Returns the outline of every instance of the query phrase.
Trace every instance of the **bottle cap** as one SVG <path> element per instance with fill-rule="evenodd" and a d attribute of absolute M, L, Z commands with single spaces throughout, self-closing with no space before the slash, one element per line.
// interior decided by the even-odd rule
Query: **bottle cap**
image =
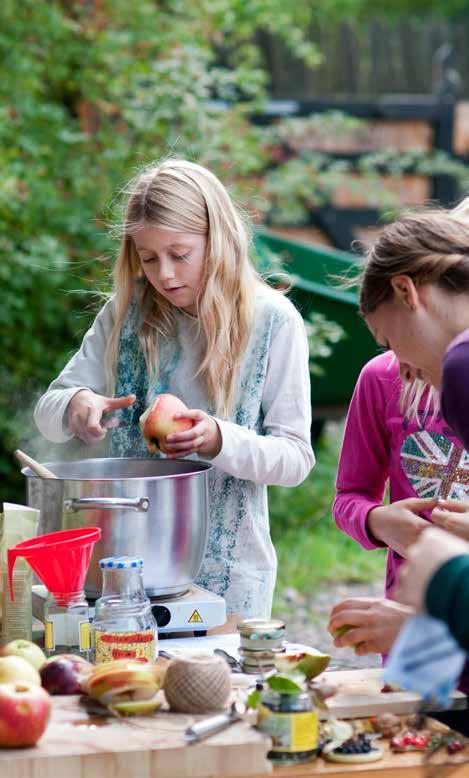
<path fill-rule="evenodd" d="M 99 563 L 101 569 L 143 569 L 143 558 L 124 556 L 120 557 L 112 557 L 101 559 Z"/>

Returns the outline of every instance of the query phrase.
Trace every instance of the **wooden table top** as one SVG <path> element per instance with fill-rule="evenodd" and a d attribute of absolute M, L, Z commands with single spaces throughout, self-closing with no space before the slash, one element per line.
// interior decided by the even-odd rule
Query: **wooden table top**
<path fill-rule="evenodd" d="M 424 755 L 414 752 L 399 754 L 390 753 L 387 740 L 380 741 L 385 749 L 384 757 L 380 761 L 359 765 L 348 765 L 325 762 L 322 758 L 306 763 L 288 767 L 274 767 L 266 756 L 270 746 L 270 739 L 251 727 L 247 721 L 243 721 L 197 745 L 187 746 L 183 733 L 198 717 L 160 710 L 154 716 L 123 719 L 92 719 L 80 704 L 78 696 L 60 697 L 53 697 L 53 715 L 46 732 L 35 748 L 15 750 L 7 749 L 0 750 L 0 778 L 125 778 L 245 778 L 249 776 L 283 778 L 314 778 L 322 775 L 337 778 L 430 778 L 430 773 L 422 767 Z M 360 671 L 329 674 L 339 682 L 339 693 L 335 699 L 335 712 L 342 710 L 350 716 L 352 710 L 359 710 L 359 715 L 374 715 L 376 703 L 392 709 L 400 706 L 402 715 L 415 711 L 418 700 L 410 700 L 402 693 L 397 697 L 379 693 L 377 671 Z M 443 750 L 432 757 L 437 772 L 432 771 L 431 778 L 469 778 L 469 747 L 450 757 Z M 465 706 L 467 701 L 464 695 L 456 695 L 456 705 Z"/>

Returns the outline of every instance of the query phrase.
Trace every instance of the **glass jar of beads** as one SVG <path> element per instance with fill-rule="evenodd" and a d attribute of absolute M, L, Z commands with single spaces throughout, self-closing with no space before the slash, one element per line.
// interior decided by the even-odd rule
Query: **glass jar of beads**
<path fill-rule="evenodd" d="M 151 604 L 145 592 L 143 584 L 143 558 L 122 556 L 102 559 L 99 564 L 103 574 L 103 583 L 102 596 L 95 602 L 94 639 L 95 660 L 97 664 L 118 659 L 135 659 L 152 662 L 156 658 L 157 642 L 157 625 L 151 610 Z"/>

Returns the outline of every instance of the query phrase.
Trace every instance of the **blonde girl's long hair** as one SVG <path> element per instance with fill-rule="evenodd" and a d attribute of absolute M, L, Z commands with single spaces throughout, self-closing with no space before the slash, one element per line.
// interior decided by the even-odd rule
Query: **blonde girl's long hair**
<path fill-rule="evenodd" d="M 415 379 L 411 382 L 407 382 L 403 381 L 400 396 L 400 408 L 403 415 L 409 419 L 413 419 L 419 423 L 425 423 L 427 420 L 434 421 L 438 414 L 440 409 L 439 394 L 436 388 L 419 379 Z"/>
<path fill-rule="evenodd" d="M 207 236 L 207 246 L 202 284 L 196 303 L 199 334 L 204 333 L 206 346 L 204 356 L 197 372 L 206 384 L 209 399 L 217 415 L 227 418 L 233 407 L 240 362 L 245 351 L 253 328 L 256 286 L 263 283 L 249 259 L 251 236 L 246 223 L 221 182 L 207 169 L 189 161 L 178 159 L 169 159 L 145 169 L 129 185 L 123 237 L 114 270 L 114 287 L 116 319 L 107 347 L 106 362 L 112 394 L 114 388 L 121 330 L 131 301 L 135 296 L 139 302 L 140 318 L 138 337 L 150 376 L 157 372 L 159 350 L 162 340 L 176 335 L 175 307 L 155 290 L 144 276 L 132 236 L 143 226 L 152 226 Z"/>
<path fill-rule="evenodd" d="M 406 213 L 396 221 L 384 227 L 380 235 L 365 257 L 365 264 L 359 280 L 360 290 L 360 314 L 365 317 L 376 310 L 378 306 L 392 298 L 394 293 L 390 280 L 395 276 L 404 274 L 410 276 L 417 286 L 434 283 L 454 294 L 469 291 L 469 198 L 467 198 L 453 211 L 435 208 Z"/>
<path fill-rule="evenodd" d="M 433 421 L 438 415 L 440 408 L 439 394 L 437 389 L 431 385 L 418 378 L 411 380 L 406 380 L 399 376 L 398 378 L 400 383 L 399 404 L 400 410 L 403 416 L 420 424 L 428 420 Z M 392 352 L 387 352 L 392 355 L 387 368 L 399 367 L 396 355 Z"/>

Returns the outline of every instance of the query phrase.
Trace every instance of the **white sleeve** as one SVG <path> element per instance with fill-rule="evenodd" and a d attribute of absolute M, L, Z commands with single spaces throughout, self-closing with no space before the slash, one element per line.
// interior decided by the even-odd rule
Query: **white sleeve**
<path fill-rule="evenodd" d="M 254 431 L 227 421 L 216 419 L 222 435 L 222 448 L 218 455 L 211 460 L 212 464 L 235 477 L 269 485 L 296 486 L 305 479 L 316 461 L 310 443 L 311 407 L 310 380 L 308 362 L 308 345 L 304 324 L 298 312 L 294 311 L 293 315 L 280 329 L 271 344 L 262 400 L 262 407 L 264 415 L 263 434 L 258 434 Z"/>
<path fill-rule="evenodd" d="M 98 314 L 93 324 L 85 335 L 79 350 L 70 360 L 60 374 L 50 385 L 47 391 L 39 400 L 35 408 L 34 416 L 37 427 L 43 436 L 52 442 L 61 443 L 68 441 L 73 437 L 66 429 L 64 423 L 65 412 L 70 401 L 76 393 L 82 389 L 88 388 L 98 394 L 106 394 L 106 376 L 104 360 L 104 355 L 107 342 L 114 323 L 114 303 L 111 299 L 104 306 Z"/>

